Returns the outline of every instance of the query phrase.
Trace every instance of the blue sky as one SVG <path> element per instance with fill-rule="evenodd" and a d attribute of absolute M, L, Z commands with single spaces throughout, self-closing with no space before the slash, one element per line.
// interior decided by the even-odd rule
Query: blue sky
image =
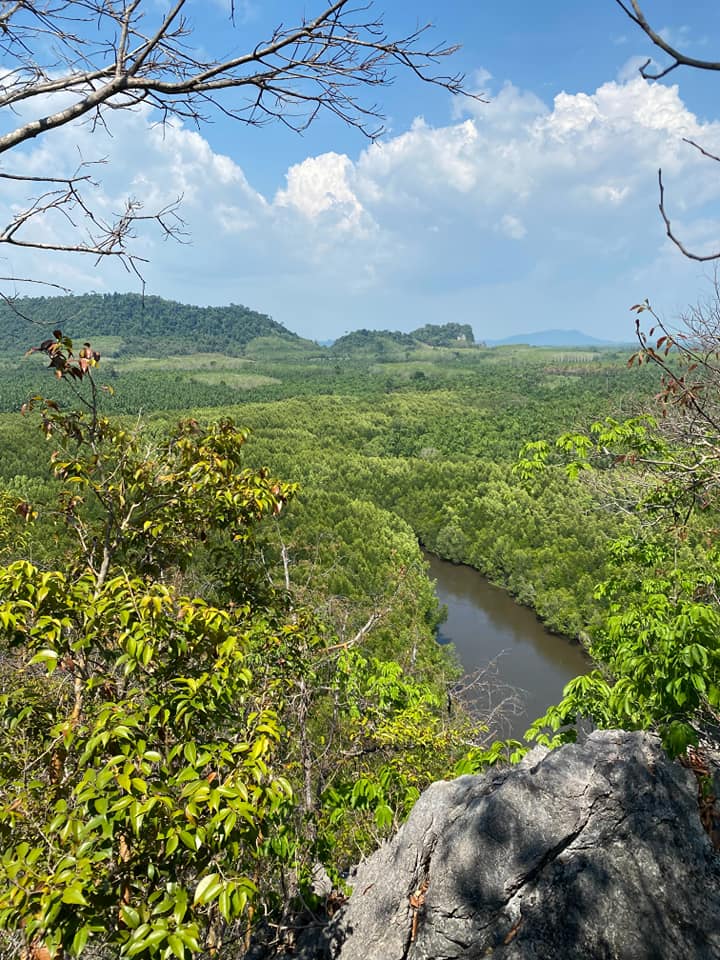
<path fill-rule="evenodd" d="M 247 128 L 220 118 L 198 131 L 178 124 L 162 131 L 147 112 L 112 115 L 109 132 L 67 128 L 24 150 L 23 164 L 31 169 L 75 163 L 75 157 L 108 157 L 98 198 L 110 209 L 128 194 L 144 198 L 149 209 L 181 193 L 190 243 L 166 243 L 150 231 L 139 236 L 137 249 L 151 261 L 144 271 L 149 292 L 193 303 L 243 303 L 267 313 L 304 336 L 325 339 L 362 326 L 409 330 L 426 322 L 470 322 L 480 339 L 550 328 L 579 328 L 598 337 L 629 339 L 633 330 L 629 306 L 647 296 L 669 320 L 709 293 L 709 268 L 688 262 L 666 241 L 657 209 L 657 167 L 665 169 L 668 208 L 679 231 L 701 251 L 720 246 L 720 168 L 681 142 L 688 136 L 720 152 L 718 75 L 678 69 L 657 85 L 639 79 L 636 65 L 655 51 L 613 0 L 498 3 L 387 0 L 389 32 L 402 34 L 427 21 L 435 23 L 434 40 L 463 43 L 451 66 L 466 73 L 469 88 L 487 92 L 489 104 L 460 99 L 401 74 L 392 87 L 374 92 L 387 114 L 387 133 L 374 145 L 333 118 L 323 118 L 301 136 L 281 127 Z M 237 6 L 236 28 L 229 26 L 222 0 L 196 0 L 192 10 L 205 49 L 222 54 L 256 43 L 280 19 L 290 22 L 304 6 L 291 0 L 247 0 Z M 646 16 L 692 55 L 720 59 L 720 3 L 645 1 Z M 17 256 L 8 267 L 86 290 L 138 289 L 135 280 L 116 267 L 57 257 L 42 260 Z"/>

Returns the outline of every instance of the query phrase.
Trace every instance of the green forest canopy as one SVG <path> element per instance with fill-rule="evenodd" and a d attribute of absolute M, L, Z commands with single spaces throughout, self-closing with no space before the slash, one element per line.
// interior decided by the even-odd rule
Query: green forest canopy
<path fill-rule="evenodd" d="M 300 338 L 266 315 L 236 304 L 220 307 L 200 307 L 183 304 L 157 297 L 126 293 L 100 294 L 96 293 L 73 296 L 20 298 L 10 303 L 0 303 L 0 348 L 5 352 L 23 351 L 55 329 L 71 331 L 89 340 L 116 338 L 111 354 L 169 356 L 175 354 L 221 351 L 230 356 L 240 356 L 248 343 L 255 338 L 272 336 L 299 343 Z M 38 326 L 47 332 L 38 337 Z"/>
<path fill-rule="evenodd" d="M 73 411 L 80 398 L 31 359 L 0 364 L 0 402 L 8 412 L 44 387 L 49 399 L 32 401 L 45 428 L 13 411 L 0 415 L 1 626 L 5 658 L 0 660 L 0 830 L 6 842 L 0 889 L 0 926 L 80 950 L 105 935 L 129 955 L 185 956 L 217 935 L 245 936 L 256 905 L 276 918 L 288 907 L 288 887 L 312 904 L 312 865 L 321 862 L 339 891 L 344 869 L 396 827 L 430 779 L 475 770 L 508 751 L 459 707 L 448 713 L 446 700 L 458 666 L 433 640 L 439 613 L 417 540 L 447 559 L 471 564 L 535 610 L 554 631 L 583 639 L 601 663 L 532 732 L 541 742 L 573 737 L 576 716 L 589 713 L 598 724 L 659 729 L 676 753 L 696 736 L 700 718 L 720 702 L 715 593 L 717 511 L 710 500 L 669 531 L 657 524 L 672 486 L 654 487 L 633 467 L 644 449 L 673 453 L 640 414 L 651 405 L 657 377 L 648 365 L 630 369 L 623 351 L 432 346 L 391 333 L 377 351 L 361 336 L 361 349 L 341 356 L 274 331 L 246 341 L 244 357 L 225 350 L 118 356 L 93 368 L 89 411 Z M 561 447 L 532 443 L 518 469 L 518 455 L 528 439 L 563 434 Z M 89 386 L 78 356 L 67 360 L 76 392 Z M 207 785 L 211 762 L 226 792 Z M 569 456 L 578 479 L 570 488 L 564 461 Z M 166 342 L 161 338 L 138 346 L 146 352 Z M 253 427 L 251 439 L 228 418 Z M 240 758 L 247 781 L 232 774 Z M 168 690 L 182 690 L 164 710 Z M 230 718 L 241 703 L 243 725 Z M 657 522 L 643 525 L 648 508 Z"/>

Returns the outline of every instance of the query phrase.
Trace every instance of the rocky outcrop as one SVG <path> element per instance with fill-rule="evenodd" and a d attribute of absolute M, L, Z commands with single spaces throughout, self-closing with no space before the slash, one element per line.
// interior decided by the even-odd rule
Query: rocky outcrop
<path fill-rule="evenodd" d="M 305 958 L 331 957 L 335 960 L 445 960 L 492 957 L 501 960 L 537 960 L 599 958 L 629 960 L 682 960 L 720 958 L 720 860 L 698 818 L 697 783 L 691 772 L 667 760 L 656 739 L 643 733 L 594 732 L 583 745 L 572 745 L 553 752 L 533 751 L 519 766 L 483 775 L 434 784 L 424 793 L 398 835 L 358 868 L 349 902 L 333 923 L 298 952 Z"/>

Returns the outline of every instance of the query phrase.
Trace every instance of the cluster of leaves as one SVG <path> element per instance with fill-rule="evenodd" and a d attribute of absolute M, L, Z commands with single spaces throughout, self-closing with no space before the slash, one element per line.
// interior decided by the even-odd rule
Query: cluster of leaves
<path fill-rule="evenodd" d="M 276 590 L 272 570 L 258 561 L 258 524 L 278 515 L 296 488 L 245 464 L 246 433 L 227 419 L 207 425 L 187 419 L 171 430 L 124 425 L 98 415 L 94 356 L 75 378 L 72 344 L 59 333 L 45 350 L 66 360 L 61 373 L 86 400 L 82 410 L 66 410 L 57 402 L 34 398 L 44 433 L 54 444 L 53 469 L 61 490 L 56 522 L 63 530 L 64 563 L 51 568 L 18 559 L 0 569 L 0 824 L 4 850 L 0 865 L 0 928 L 21 937 L 27 949 L 59 956 L 106 948 L 126 957 L 186 958 L 201 951 L 240 950 L 248 943 L 255 913 L 279 917 L 300 898 L 309 901 L 315 864 L 322 863 L 338 886 L 345 870 L 398 824 L 425 783 L 451 770 L 473 725 L 446 717 L 437 667 L 432 682 L 422 678 L 422 656 L 394 662 L 366 655 L 359 648 L 374 618 L 355 634 L 336 637 L 316 619 L 307 589 L 296 596 L 290 583 Z M 22 518 L 7 511 L 0 516 L 7 537 Z"/>
<path fill-rule="evenodd" d="M 590 718 L 601 727 L 657 730 L 671 755 L 683 754 L 688 746 L 697 744 L 700 729 L 706 722 L 715 722 L 720 706 L 720 608 L 718 601 L 720 558 L 715 550 L 703 553 L 700 562 L 687 555 L 678 561 L 677 544 L 657 536 L 646 543 L 639 539 L 617 541 L 612 552 L 616 575 L 598 587 L 597 594 L 608 602 L 607 616 L 602 628 L 594 632 L 590 652 L 600 666 L 585 676 L 577 678 L 566 687 L 562 701 L 534 723 L 528 734 L 531 738 L 550 745 L 574 739 L 576 723 L 582 718 Z"/>
<path fill-rule="evenodd" d="M 702 730 L 716 729 L 720 713 L 720 559 L 717 549 L 717 465 L 720 440 L 717 415 L 717 328 L 698 322 L 694 331 L 671 335 L 646 302 L 632 308 L 638 314 L 649 310 L 659 327 L 643 333 L 638 322 L 639 351 L 629 362 L 661 370 L 661 390 L 656 396 L 658 417 L 646 415 L 622 421 L 610 419 L 592 425 L 588 434 L 564 435 L 555 444 L 574 480 L 586 471 L 604 471 L 608 476 L 604 487 L 617 493 L 631 484 L 633 522 L 630 535 L 616 539 L 609 551 L 609 576 L 594 592 L 606 611 L 592 632 L 590 650 L 599 667 L 569 684 L 560 703 L 533 724 L 527 736 L 552 745 L 574 738 L 577 721 L 587 717 L 600 726 L 657 730 L 670 754 L 678 756 L 697 743 Z M 531 486 L 545 472 L 551 449 L 545 441 L 526 444 L 516 471 Z"/>
<path fill-rule="evenodd" d="M 63 485 L 61 496 L 66 522 L 75 532 L 82 562 L 103 577 L 112 561 L 124 559 L 143 572 L 159 572 L 171 565 L 186 567 L 197 544 L 205 542 L 214 531 L 221 531 L 232 541 L 250 541 L 254 524 L 267 514 L 278 515 L 296 488 L 271 477 L 268 470 L 252 470 L 244 464 L 244 446 L 250 433 L 227 418 L 204 427 L 195 419 L 183 420 L 170 435 L 156 437 L 98 414 L 96 385 L 91 373 L 100 357 L 86 344 L 75 359 L 71 342 L 56 330 L 55 338 L 39 347 L 51 357 L 51 368 L 64 380 L 86 379 L 91 391 L 88 398 L 81 392 L 82 384 L 74 391 L 85 407 L 69 414 L 58 402 L 35 396 L 25 407 L 25 412 L 40 407 L 42 431 L 57 446 L 52 455 L 54 473 Z"/>
<path fill-rule="evenodd" d="M 0 926 L 9 929 L 21 927 L 29 943 L 42 942 L 52 953 L 65 950 L 79 956 L 91 937 L 116 944 L 127 957 L 150 953 L 180 958 L 201 948 L 219 919 L 229 923 L 240 915 L 255 888 L 251 878 L 264 823 L 292 795 L 288 782 L 269 769 L 281 733 L 275 712 L 259 708 L 252 694 L 252 676 L 245 663 L 248 647 L 260 638 L 267 643 L 267 623 L 255 620 L 247 607 L 223 611 L 154 583 L 120 573 L 101 584 L 91 572 L 73 581 L 58 571 L 44 572 L 20 560 L 0 572 L 0 621 L 11 652 L 22 651 L 22 667 L 5 673 L 0 708 L 2 727 L 0 830 L 5 850 L 0 865 Z M 17 686 L 23 672 L 37 678 L 35 665 L 44 665 L 50 680 L 27 702 L 27 685 Z M 18 730 L 35 730 L 31 755 L 18 756 L 14 743 Z"/>
<path fill-rule="evenodd" d="M 53 330 L 53 336 L 43 341 L 40 345 L 29 350 L 28 354 L 39 352 L 46 354 L 50 360 L 50 368 L 54 370 L 57 379 L 81 380 L 86 377 L 90 370 L 97 365 L 100 359 L 99 351 L 93 350 L 89 342 L 85 342 L 75 357 L 72 341 L 63 335 L 61 329 Z"/>
<path fill-rule="evenodd" d="M 69 575 L 19 560 L 0 571 L 0 622 L 7 655 L 0 709 L 2 728 L 0 821 L 5 841 L 0 889 L 0 926 L 23 931 L 25 941 L 55 953 L 81 954 L 90 938 L 115 944 L 124 956 L 155 955 L 183 957 L 219 940 L 221 926 L 233 925 L 257 887 L 251 878 L 266 821 L 291 800 L 291 784 L 270 767 L 282 730 L 268 687 L 259 698 L 247 660 L 278 645 L 277 629 L 287 645 L 301 628 L 287 622 L 275 624 L 247 603 L 219 608 L 162 581 L 188 564 L 195 544 L 217 529 L 232 541 L 247 541 L 257 521 L 279 511 L 293 491 L 267 474 L 244 468 L 241 452 L 247 436 L 227 420 L 203 429 L 195 420 L 183 423 L 172 435 L 155 442 L 98 416 L 92 370 L 98 358 L 87 346 L 75 358 L 71 343 L 59 332 L 42 346 L 59 378 L 91 384 L 85 411 L 64 411 L 56 402 L 39 399 L 44 433 L 59 444 L 53 456 L 65 521 L 76 537 Z M 49 679 L 41 687 L 37 671 L 44 668 Z M 15 749 L 21 731 L 27 748 Z"/>

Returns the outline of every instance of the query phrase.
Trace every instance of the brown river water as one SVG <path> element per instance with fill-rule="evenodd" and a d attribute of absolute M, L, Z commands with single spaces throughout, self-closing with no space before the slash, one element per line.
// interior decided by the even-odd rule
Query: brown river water
<path fill-rule="evenodd" d="M 587 673 L 592 664 L 579 645 L 546 630 L 531 610 L 516 603 L 509 594 L 488 582 L 479 572 L 468 566 L 456 565 L 427 553 L 430 578 L 436 581 L 436 593 L 441 603 L 447 606 L 448 615 L 438 632 L 439 643 L 453 643 L 462 666 L 469 673 L 484 667 L 495 659 L 498 685 L 514 688 L 521 702 L 519 714 L 509 717 L 497 731 L 498 736 L 520 737 L 531 722 L 560 698 L 565 684 L 577 675 Z M 478 711 L 482 712 L 485 696 L 481 693 L 477 698 Z"/>

